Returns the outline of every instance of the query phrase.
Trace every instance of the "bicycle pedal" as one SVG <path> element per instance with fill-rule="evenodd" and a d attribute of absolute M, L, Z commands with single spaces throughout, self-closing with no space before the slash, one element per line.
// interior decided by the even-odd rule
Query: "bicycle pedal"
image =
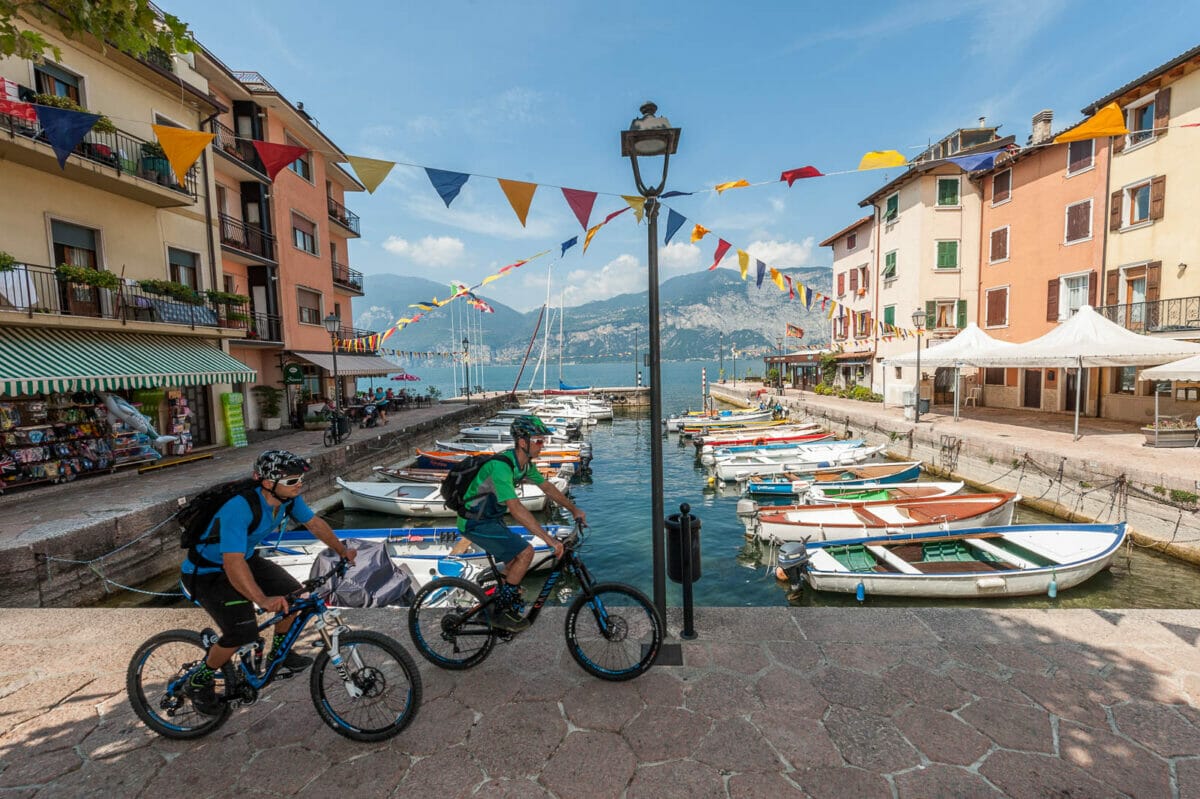
<path fill-rule="evenodd" d="M 279 680 L 284 680 L 289 679 L 297 675 L 299 672 L 294 671 L 286 667 L 281 666 L 275 673 L 274 679 Z"/>
<path fill-rule="evenodd" d="M 509 643 L 515 639 L 517 635 L 516 633 L 509 631 L 493 628 L 493 635 L 500 643 Z"/>

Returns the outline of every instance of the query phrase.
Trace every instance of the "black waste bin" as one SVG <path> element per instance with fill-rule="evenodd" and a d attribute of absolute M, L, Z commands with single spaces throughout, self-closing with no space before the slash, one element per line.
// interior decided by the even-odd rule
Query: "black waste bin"
<path fill-rule="evenodd" d="M 683 583 L 683 558 L 687 548 L 684 537 L 690 537 L 691 573 L 691 582 L 697 582 L 701 575 L 701 554 L 700 537 L 701 521 L 698 517 L 689 514 L 672 514 L 665 519 L 667 546 L 667 574 L 669 579 L 677 583 Z M 690 536 L 685 535 L 685 527 L 690 530 Z"/>

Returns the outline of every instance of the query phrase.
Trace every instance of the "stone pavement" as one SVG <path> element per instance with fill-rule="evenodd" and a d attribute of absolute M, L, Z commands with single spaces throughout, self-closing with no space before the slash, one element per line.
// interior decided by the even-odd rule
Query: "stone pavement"
<path fill-rule="evenodd" d="M 469 672 L 442 672 L 421 660 L 425 701 L 413 726 L 387 744 L 358 744 L 341 739 L 316 718 L 303 676 L 271 687 L 256 706 L 238 710 L 221 730 L 198 742 L 169 742 L 142 728 L 125 702 L 125 664 L 138 643 L 161 629 L 205 624 L 200 610 L 8 610 L 0 659 L 0 797 L 160 797 L 260 796 L 641 798 L 774 797 L 1200 797 L 1200 611 L 704 608 L 697 610 L 698 641 L 683 643 L 684 667 L 657 667 L 633 682 L 609 684 L 587 676 L 565 653 L 558 607 L 545 620 Z M 402 611 L 348 611 L 349 623 L 390 633 L 412 651 Z"/>

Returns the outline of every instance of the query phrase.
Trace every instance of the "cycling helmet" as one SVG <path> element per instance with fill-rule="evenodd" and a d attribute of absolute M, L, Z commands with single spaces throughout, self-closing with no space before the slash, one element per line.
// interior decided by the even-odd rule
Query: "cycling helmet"
<path fill-rule="evenodd" d="M 311 466 L 310 461 L 285 450 L 269 450 L 262 453 L 255 461 L 254 472 L 259 480 L 278 480 L 289 476 L 300 475 L 310 470 Z"/>
<path fill-rule="evenodd" d="M 549 435 L 551 432 L 540 418 L 534 415 L 523 415 L 515 418 L 510 427 L 510 432 L 514 440 L 519 439 L 527 439 L 534 436 L 540 436 Z"/>

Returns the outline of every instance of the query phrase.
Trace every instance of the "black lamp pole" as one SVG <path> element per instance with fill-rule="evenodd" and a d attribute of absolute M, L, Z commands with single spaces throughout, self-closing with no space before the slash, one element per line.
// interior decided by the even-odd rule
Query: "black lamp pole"
<path fill-rule="evenodd" d="M 662 619 L 666 620 L 666 591 L 664 496 L 662 433 L 663 416 L 661 385 L 658 253 L 658 215 L 660 206 L 658 198 L 666 184 L 670 155 L 676 152 L 680 133 L 679 128 L 672 128 L 667 118 L 656 116 L 657 106 L 650 101 L 639 108 L 642 116 L 632 121 L 629 129 L 621 134 L 622 155 L 631 159 L 637 191 L 646 200 L 644 209 L 648 224 L 648 290 L 651 441 L 652 542 L 653 601 Z M 648 186 L 643 182 L 638 163 L 638 156 L 662 156 L 662 174 L 658 186 Z"/>
<path fill-rule="evenodd" d="M 340 411 L 340 384 L 337 363 L 337 354 L 339 339 L 340 324 L 341 320 L 336 314 L 330 313 L 323 321 L 324 326 L 331 336 L 334 389 L 334 405 L 335 413 Z"/>
<path fill-rule="evenodd" d="M 920 362 L 923 326 L 925 322 L 925 312 L 919 308 L 913 312 L 912 318 L 916 329 L 918 345 L 916 363 L 916 381 L 915 385 L 916 389 L 914 423 L 919 423 L 920 419 L 921 405 L 921 373 Z"/>
<path fill-rule="evenodd" d="M 464 363 L 464 375 L 466 395 L 466 401 L 469 406 L 470 400 L 471 388 L 469 374 L 469 366 L 468 349 L 469 341 L 465 336 L 462 340 Z"/>

